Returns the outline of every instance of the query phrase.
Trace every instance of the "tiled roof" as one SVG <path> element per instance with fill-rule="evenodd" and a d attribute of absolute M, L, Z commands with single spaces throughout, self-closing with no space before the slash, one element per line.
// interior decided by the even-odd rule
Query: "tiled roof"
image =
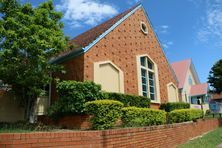
<path fill-rule="evenodd" d="M 183 88 L 185 81 L 187 72 L 191 64 L 191 59 L 187 59 L 189 60 L 185 60 L 177 62 L 172 63 L 171 66 L 173 69 L 179 82 L 179 88 Z"/>
<path fill-rule="evenodd" d="M 203 84 L 192 85 L 191 88 L 190 92 L 190 96 L 194 96 L 206 94 L 208 93 L 208 84 L 207 83 L 203 83 Z"/>
<path fill-rule="evenodd" d="M 218 99 L 222 99 L 222 93 L 218 94 L 214 93 L 216 94 L 212 94 L 212 98 L 211 99 L 217 100 Z"/>
<path fill-rule="evenodd" d="M 59 55 L 58 57 L 66 55 L 72 52 L 81 50 L 88 45 L 98 38 L 98 37 L 110 28 L 121 19 L 126 15 L 132 11 L 133 10 L 141 4 L 138 4 L 129 9 L 112 18 L 101 24 L 96 26 L 81 34 L 77 36 L 71 40 L 69 41 L 69 45 L 74 45 L 74 48 L 70 50 L 64 52 Z"/>

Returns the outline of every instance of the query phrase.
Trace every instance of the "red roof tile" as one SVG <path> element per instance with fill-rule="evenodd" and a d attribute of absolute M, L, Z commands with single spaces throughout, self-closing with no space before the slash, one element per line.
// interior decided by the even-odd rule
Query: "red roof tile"
<path fill-rule="evenodd" d="M 69 44 L 73 44 L 77 46 L 78 47 L 85 47 L 91 43 L 96 39 L 103 33 L 111 27 L 122 18 L 138 6 L 140 4 L 138 4 L 136 5 L 120 14 L 114 17 L 99 25 L 98 25 L 91 29 L 77 36 L 71 40 L 70 40 Z"/>
<path fill-rule="evenodd" d="M 214 100 L 221 99 L 222 99 L 222 93 L 218 94 L 214 93 L 216 94 L 212 94 L 212 98 L 210 99 L 216 99 Z"/>
<path fill-rule="evenodd" d="M 208 84 L 207 83 L 203 83 L 203 84 L 192 85 L 191 88 L 190 92 L 190 96 L 194 96 L 198 95 L 207 94 L 208 92 Z"/>
<path fill-rule="evenodd" d="M 181 61 L 172 63 L 171 65 L 174 71 L 179 82 L 179 88 L 183 88 L 185 81 L 187 72 L 189 68 L 191 63 L 191 59 L 187 59 L 189 60 L 185 60 Z"/>

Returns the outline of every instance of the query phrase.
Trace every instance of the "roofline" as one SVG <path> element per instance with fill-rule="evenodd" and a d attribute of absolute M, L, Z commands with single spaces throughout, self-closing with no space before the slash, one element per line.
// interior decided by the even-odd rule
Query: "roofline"
<path fill-rule="evenodd" d="M 74 57 L 76 57 L 82 54 L 83 53 L 84 53 L 83 49 L 81 48 L 78 49 L 80 50 L 71 51 L 71 52 L 59 57 L 55 58 L 51 60 L 49 60 L 49 64 L 59 64 L 65 61 L 72 59 Z"/>
<path fill-rule="evenodd" d="M 163 47 L 162 44 L 161 44 L 159 39 L 158 36 L 154 30 L 153 31 L 153 32 L 158 42 L 158 43 L 160 46 L 163 52 L 164 56 L 167 61 L 169 67 L 174 77 L 177 82 L 177 86 L 179 86 L 179 81 L 176 76 L 176 75 L 169 62 L 167 58 Z M 153 27 L 152 23 L 149 18 L 148 14 L 145 10 L 142 4 L 141 3 L 142 7 L 142 8 L 148 21 L 151 26 L 152 30 L 153 28 Z"/>
<path fill-rule="evenodd" d="M 203 93 L 205 94 L 199 94 L 191 95 L 188 97 L 195 97 L 204 95 L 208 95 L 208 93 Z"/>
<path fill-rule="evenodd" d="M 49 63 L 53 64 L 54 63 L 61 63 L 68 60 L 72 58 L 80 55 L 84 53 L 85 53 L 97 43 L 103 38 L 107 35 L 118 26 L 129 17 L 136 11 L 143 6 L 139 3 L 137 7 L 136 7 L 132 10 L 119 20 L 107 30 L 98 37 L 92 42 L 90 43 L 86 46 L 82 48 L 80 48 L 80 50 L 68 53 L 65 55 L 54 59 L 49 61 Z"/>
<path fill-rule="evenodd" d="M 190 65 L 192 69 L 193 67 L 193 71 L 195 76 L 197 80 L 197 83 L 200 84 L 201 84 L 201 83 L 198 76 L 196 69 L 192 61 L 191 59 L 191 65 Z"/>
<path fill-rule="evenodd" d="M 91 48 L 98 42 L 113 30 L 118 26 L 129 17 L 136 11 L 143 6 L 141 5 L 143 4 L 139 4 L 137 7 L 132 10 L 127 14 L 119 20 L 107 30 L 103 33 L 96 39 L 91 43 L 85 47 L 83 49 L 85 54 L 85 52 L 86 52 Z"/>

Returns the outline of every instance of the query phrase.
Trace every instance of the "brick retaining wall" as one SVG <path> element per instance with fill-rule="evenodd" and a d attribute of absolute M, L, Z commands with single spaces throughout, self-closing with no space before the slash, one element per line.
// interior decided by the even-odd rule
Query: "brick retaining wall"
<path fill-rule="evenodd" d="M 0 134 L 0 147 L 23 147 L 21 148 L 30 147 L 84 147 L 88 148 L 101 147 L 137 147 L 135 148 L 144 147 L 150 147 L 148 148 L 157 147 L 171 148 L 183 143 L 194 137 L 215 129 L 222 125 L 222 120 L 216 119 L 210 119 L 208 120 L 200 120 L 196 122 L 183 123 L 170 125 L 154 126 L 150 127 L 138 128 L 130 128 L 109 130 L 99 131 L 84 131 L 62 132 L 46 132 L 24 133 L 6 133 Z"/>

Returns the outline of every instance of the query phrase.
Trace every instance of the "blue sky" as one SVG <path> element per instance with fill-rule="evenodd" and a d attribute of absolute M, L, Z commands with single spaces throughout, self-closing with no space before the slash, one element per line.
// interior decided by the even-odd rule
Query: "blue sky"
<path fill-rule="evenodd" d="M 222 0 L 142 0 L 142 3 L 149 16 L 150 20 L 157 35 L 160 41 L 170 63 L 171 62 L 192 58 L 194 64 L 199 75 L 201 82 L 206 82 L 211 67 L 217 60 L 222 59 Z M 56 5 L 56 9 L 64 13 L 63 21 L 65 25 L 64 31 L 66 35 L 70 36 L 71 38 L 91 28 L 96 25 L 101 23 L 134 5 L 139 0 L 123 0 L 119 1 L 107 0 L 54 0 L 54 4 Z M 45 0 L 20 0 L 23 2 L 30 2 L 35 6 L 44 1 Z"/>

